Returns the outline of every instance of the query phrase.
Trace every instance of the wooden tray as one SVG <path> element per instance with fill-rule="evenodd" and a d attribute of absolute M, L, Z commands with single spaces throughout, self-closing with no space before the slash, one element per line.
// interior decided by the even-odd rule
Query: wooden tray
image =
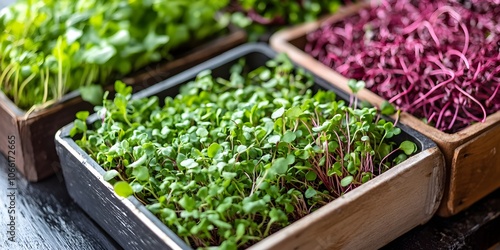
<path fill-rule="evenodd" d="M 88 103 L 83 101 L 76 91 L 66 95 L 58 102 L 50 107 L 28 115 L 14 104 L 5 94 L 0 91 L 0 138 L 4 138 L 5 142 L 0 144 L 0 152 L 7 156 L 9 150 L 7 140 L 9 136 L 15 136 L 15 163 L 19 171 L 30 181 L 38 181 L 58 171 L 60 167 L 55 149 L 54 136 L 57 130 L 75 119 L 76 112 L 83 110 L 92 111 L 92 106 Z M 246 41 L 246 33 L 241 30 L 233 30 L 228 34 L 204 44 L 190 51 L 181 52 L 179 58 L 165 63 L 147 67 L 143 70 L 124 79 L 126 83 L 134 86 L 134 92 L 159 81 L 221 53 Z"/>
<path fill-rule="evenodd" d="M 439 149 L 431 140 L 406 126 L 398 124 L 403 132 L 398 136 L 399 140 L 410 140 L 416 143 L 419 149 L 418 153 L 400 164 L 332 202 L 254 245 L 251 249 L 324 249 L 353 248 L 358 249 L 377 248 L 382 246 L 413 228 L 428 221 L 436 210 L 441 199 L 444 185 L 444 159 Z M 104 170 L 68 136 L 73 124 L 69 124 L 56 133 L 56 148 L 61 161 L 64 177 L 70 196 L 125 249 L 191 249 L 185 243 L 150 212 L 134 197 L 122 198 L 116 195 L 111 184 L 103 179 Z M 132 98 L 141 98 L 155 95 L 162 99 L 176 94 L 179 85 L 194 79 L 199 72 L 210 68 L 216 77 L 228 77 L 230 66 L 243 57 L 251 69 L 260 66 L 277 54 L 267 46 L 260 44 L 248 44 L 234 49 L 182 73 L 135 94 Z M 347 95 L 325 81 L 316 77 L 315 81 L 318 87 L 335 91 L 339 97 L 346 99 Z M 90 124 L 100 118 L 94 113 L 86 120 Z"/>
<path fill-rule="evenodd" d="M 443 201 L 439 209 L 438 214 L 445 217 L 453 215 L 465 209 L 488 194 L 500 187 L 500 151 L 500 124 L 500 111 L 488 116 L 484 123 L 477 123 L 453 134 L 444 133 L 437 129 L 424 123 L 417 118 L 410 114 L 402 111 L 400 121 L 432 139 L 439 147 L 445 156 L 447 175 L 446 187 Z M 344 8 L 335 14 L 313 23 L 309 23 L 283 30 L 273 35 L 270 42 L 272 47 L 278 51 L 287 53 L 294 61 L 343 90 L 349 92 L 351 91 L 347 85 L 347 79 L 329 67 L 304 52 L 307 34 L 319 28 L 323 22 L 340 20 L 356 13 L 362 8 L 368 7 L 371 3 L 363 3 Z M 368 90 L 364 89 L 358 93 L 358 97 L 379 106 L 385 99 Z"/>

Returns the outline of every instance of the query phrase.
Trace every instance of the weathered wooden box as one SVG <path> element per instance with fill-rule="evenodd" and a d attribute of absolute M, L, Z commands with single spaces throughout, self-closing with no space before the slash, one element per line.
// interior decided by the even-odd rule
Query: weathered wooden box
<path fill-rule="evenodd" d="M 402 112 L 400 121 L 432 139 L 439 147 L 445 156 L 447 177 L 443 201 L 437 213 L 441 216 L 451 216 L 465 209 L 488 194 L 500 187 L 500 156 L 497 152 L 500 148 L 500 111 L 488 116 L 484 123 L 476 123 L 454 134 L 445 133 L 427 124 L 410 114 Z M 307 34 L 319 28 L 323 22 L 340 20 L 355 13 L 361 9 L 368 7 L 371 3 L 362 3 L 341 9 L 338 13 L 313 23 L 309 23 L 287 29 L 277 33 L 270 39 L 271 46 L 278 51 L 287 53 L 297 63 L 345 91 L 350 92 L 346 78 L 306 53 L 304 50 Z M 372 92 L 365 89 L 358 93 L 359 98 L 380 106 L 384 99 Z"/>
<path fill-rule="evenodd" d="M 60 169 L 53 138 L 57 130 L 74 119 L 76 112 L 83 110 L 92 110 L 92 106 L 81 99 L 77 91 L 64 95 L 63 99 L 48 108 L 29 114 L 17 107 L 4 93 L 0 91 L 0 137 L 6 139 L 10 136 L 15 136 L 15 162 L 18 169 L 29 181 L 37 181 L 49 176 Z M 135 91 L 159 81 L 221 53 L 246 41 L 246 33 L 241 30 L 233 30 L 228 34 L 210 41 L 189 51 L 179 53 L 177 59 L 147 67 L 141 71 L 123 79 L 128 84 L 134 86 Z M 0 152 L 7 156 L 9 143 L 0 143 Z"/>
<path fill-rule="evenodd" d="M 356 189 L 335 200 L 309 215 L 288 226 L 251 247 L 253 249 L 358 249 L 377 248 L 382 246 L 413 228 L 428 221 L 434 214 L 441 200 L 444 184 L 444 159 L 439 149 L 431 140 L 406 126 L 399 124 L 403 132 L 398 139 L 410 140 L 417 144 L 419 149 L 417 153 L 405 161 Z M 163 224 L 134 197 L 122 198 L 115 193 L 112 185 L 103 179 L 104 169 L 100 166 L 69 137 L 69 132 L 73 125 L 69 124 L 56 133 L 56 146 L 69 194 L 94 220 L 126 249 L 191 249 L 188 245 Z M 165 97 L 177 94 L 179 85 L 194 79 L 199 72 L 210 68 L 215 77 L 228 77 L 230 66 L 237 62 L 240 58 L 244 58 L 251 69 L 262 65 L 277 54 L 268 47 L 260 44 L 248 44 L 234 49 L 182 73 L 168 79 L 136 94 L 131 98 L 138 98 L 156 95 L 161 100 Z M 316 76 L 315 81 L 318 87 L 335 91 L 344 99 L 347 95 Z M 101 118 L 94 114 L 86 120 L 90 124 Z"/>

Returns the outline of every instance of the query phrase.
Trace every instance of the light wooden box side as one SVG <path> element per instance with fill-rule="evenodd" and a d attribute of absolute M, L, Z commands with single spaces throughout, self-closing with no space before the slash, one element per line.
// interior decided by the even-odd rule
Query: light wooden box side
<path fill-rule="evenodd" d="M 443 204 L 453 214 L 463 210 L 495 190 L 500 187 L 500 123 L 498 123 L 487 132 L 457 148 L 452 161 L 452 165 L 457 167 L 451 168 L 450 179 L 450 196 L 447 200 L 448 204 Z"/>
<path fill-rule="evenodd" d="M 303 249 L 307 250 L 326 249 L 376 249 L 384 245 L 413 228 L 428 221 L 436 210 L 442 196 L 444 181 L 444 161 L 438 147 L 427 150 L 411 158 L 401 166 L 390 170 L 346 195 L 326 205 L 317 211 L 280 231 L 268 238 L 255 245 L 250 249 Z"/>
<path fill-rule="evenodd" d="M 16 107 L 12 105 L 11 101 L 5 101 L 9 99 L 3 94 L 5 93 L 0 92 L 0 139 L 2 140 L 0 143 L 0 150 L 3 155 L 7 158 L 9 153 L 9 145 L 8 140 L 9 136 L 14 136 L 15 146 L 14 154 L 15 163 L 18 168 L 19 172 L 24 172 L 24 160 L 21 153 L 22 151 L 22 141 L 20 138 L 17 120 L 16 117 Z"/>

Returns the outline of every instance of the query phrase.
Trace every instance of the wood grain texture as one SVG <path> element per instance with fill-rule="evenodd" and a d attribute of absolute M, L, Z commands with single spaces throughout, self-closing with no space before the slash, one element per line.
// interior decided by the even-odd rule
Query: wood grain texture
<path fill-rule="evenodd" d="M 24 159 L 22 156 L 22 150 L 23 144 L 20 138 L 20 131 L 18 127 L 17 119 L 16 119 L 19 114 L 22 114 L 22 111 L 17 108 L 5 95 L 4 93 L 0 91 L 0 137 L 2 141 L 0 141 L 0 151 L 6 158 L 9 153 L 9 145 L 8 140 L 9 136 L 14 136 L 15 146 L 15 154 L 16 156 L 14 161 L 20 172 L 24 173 Z"/>
<path fill-rule="evenodd" d="M 116 243 L 72 201 L 66 190 L 62 175 L 57 175 L 37 183 L 30 183 L 18 173 L 14 182 L 15 188 L 15 242 L 7 241 L 7 228 L 6 224 L 10 222 L 8 215 L 12 215 L 7 208 L 7 195 L 11 194 L 10 183 L 7 178 L 8 168 L 8 161 L 0 155 L 0 215 L 2 233 L 0 235 L 0 249 L 56 249 L 109 250 L 120 249 Z"/>
<path fill-rule="evenodd" d="M 59 160 L 55 151 L 54 136 L 58 129 L 74 120 L 76 112 L 85 110 L 93 112 L 93 107 L 73 93 L 66 95 L 65 100 L 45 109 L 26 116 L 25 112 L 16 107 L 2 92 L 0 98 L 0 138 L 6 138 L 10 135 L 16 135 L 16 164 L 20 172 L 30 181 L 38 181 L 52 175 L 60 170 Z M 159 64 L 157 68 L 146 68 L 140 73 L 127 77 L 126 81 L 134 86 L 134 91 L 140 90 L 166 78 L 223 52 L 242 43 L 246 40 L 246 33 L 241 30 L 235 30 L 224 36 L 215 39 L 185 53 L 177 59 Z M 7 141 L 0 143 L 0 151 L 7 156 Z M 113 84 L 106 88 L 112 90 Z"/>
<path fill-rule="evenodd" d="M 438 212 L 439 215 L 446 217 L 454 215 L 470 206 L 474 202 L 468 202 L 460 204 L 456 203 L 455 192 L 462 194 L 467 194 L 472 197 L 461 197 L 468 201 L 476 201 L 483 197 L 498 187 L 498 179 L 494 179 L 494 175 L 484 177 L 485 184 L 477 185 L 476 190 L 463 190 L 476 183 L 476 180 L 466 177 L 462 180 L 457 176 L 453 179 L 449 173 L 458 172 L 462 172 L 462 168 L 468 169 L 472 168 L 486 170 L 492 168 L 500 169 L 500 161 L 477 161 L 471 165 L 462 164 L 461 161 L 453 161 L 454 157 L 459 147 L 465 144 L 484 133 L 494 137 L 496 141 L 500 140 L 500 134 L 493 133 L 493 127 L 500 123 L 500 112 L 489 115 L 484 123 L 476 123 L 456 133 L 452 134 L 445 133 L 433 127 L 423 123 L 421 120 L 405 112 L 401 112 L 399 121 L 432 139 L 439 147 L 444 155 L 446 164 L 447 177 L 443 202 Z M 280 31 L 273 35 L 270 40 L 271 46 L 278 51 L 287 53 L 292 60 L 346 92 L 352 93 L 347 84 L 348 79 L 304 52 L 304 48 L 306 44 L 306 34 L 315 30 L 321 26 L 324 22 L 339 20 L 347 16 L 355 14 L 359 9 L 367 7 L 371 3 L 363 3 L 350 6 L 346 8 L 342 8 L 339 12 L 316 22 L 303 24 Z M 382 97 L 366 89 L 362 89 L 357 95 L 359 99 L 367 101 L 376 106 L 380 106 L 384 100 Z M 475 142 L 468 147 L 485 147 Z M 461 185 L 468 181 L 473 183 L 469 185 Z M 487 153 L 494 148 L 484 149 Z M 454 185 L 454 190 L 449 188 Z"/>
<path fill-rule="evenodd" d="M 27 118 L 24 116 L 18 117 L 18 122 L 20 130 L 20 141 L 22 141 L 23 147 L 22 157 L 24 158 L 24 174 L 27 179 L 31 181 L 39 181 L 61 170 L 60 165 L 55 150 L 54 135 L 59 128 L 69 123 L 75 119 L 75 114 L 79 111 L 86 110 L 91 112 L 94 108 L 88 103 L 83 101 L 79 96 L 61 104 L 48 109 L 41 113 Z"/>
<path fill-rule="evenodd" d="M 382 246 L 418 225 L 422 224 L 429 220 L 439 204 L 442 192 L 442 186 L 444 179 L 444 161 L 437 147 L 424 151 L 362 186 L 316 211 L 255 245 L 250 249 L 305 249 L 309 250 L 324 249 L 375 249 Z"/>
<path fill-rule="evenodd" d="M 453 165 L 457 167 L 451 169 L 450 196 L 446 204 L 453 214 L 464 209 L 488 194 L 500 187 L 500 165 L 497 164 L 500 162 L 500 123 L 499 123 L 487 132 L 457 148 L 453 158 Z"/>

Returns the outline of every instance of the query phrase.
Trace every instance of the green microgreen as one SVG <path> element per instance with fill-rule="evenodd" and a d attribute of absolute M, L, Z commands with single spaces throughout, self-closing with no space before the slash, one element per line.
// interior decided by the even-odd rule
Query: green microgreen
<path fill-rule="evenodd" d="M 54 103 L 67 93 L 79 89 L 84 99 L 94 104 L 99 104 L 102 100 L 102 90 L 99 85 L 107 84 L 110 80 L 140 69 L 153 62 L 172 59 L 176 49 L 182 51 L 195 46 L 209 37 L 221 32 L 228 25 L 214 19 L 216 12 L 228 4 L 228 0 L 217 1 L 211 0 L 190 1 L 184 0 L 170 1 L 94 0 L 45 0 L 41 1 L 25 0 L 18 0 L 0 11 L 0 80 L 0 88 L 19 108 L 30 111 L 44 108 Z"/>
<path fill-rule="evenodd" d="M 417 151 L 417 146 L 408 140 L 398 144 L 388 139 L 400 134 L 401 130 L 379 116 L 375 108 L 356 108 L 337 98 L 335 92 L 322 90 L 313 91 L 313 77 L 302 70 L 296 70 L 284 54 L 256 69 L 248 70 L 244 61 L 235 64 L 228 79 L 213 77 L 210 70 L 201 72 L 194 80 L 181 86 L 180 93 L 174 97 L 165 98 L 163 104 L 156 96 L 132 100 L 130 90 L 121 82 L 116 83 L 116 95 L 113 100 L 104 99 L 103 106 L 97 108 L 102 119 L 88 126 L 84 122 L 89 113 L 79 113 L 71 134 L 80 146 L 107 171 L 103 178 L 113 183 L 116 193 L 121 196 L 133 195 L 180 237 L 193 246 L 200 247 L 218 246 L 223 249 L 234 249 L 249 246 L 377 176 Z"/>
<path fill-rule="evenodd" d="M 256 40 L 263 34 L 271 29 L 275 29 L 289 25 L 298 24 L 317 20 L 320 16 L 329 13 L 334 13 L 341 7 L 343 3 L 349 3 L 353 1 L 325 0 L 311 0 L 307 1 L 285 0 L 231 0 L 229 5 L 226 9 L 231 15 L 227 18 L 234 24 L 242 28 L 246 29 L 251 40 Z"/>

